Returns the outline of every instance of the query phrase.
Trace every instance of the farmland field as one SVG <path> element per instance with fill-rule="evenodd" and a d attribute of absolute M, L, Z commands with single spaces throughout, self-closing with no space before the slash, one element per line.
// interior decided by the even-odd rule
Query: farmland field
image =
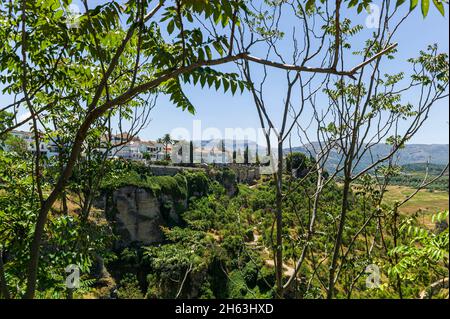
<path fill-rule="evenodd" d="M 419 212 L 424 224 L 431 226 L 431 216 L 437 212 L 444 211 L 449 209 L 449 195 L 447 192 L 439 191 L 422 190 L 409 201 L 400 208 L 400 212 L 410 215 Z M 387 193 L 385 195 L 385 202 L 389 204 L 395 201 L 401 201 L 411 195 L 415 190 L 411 188 L 403 186 L 390 186 Z"/>

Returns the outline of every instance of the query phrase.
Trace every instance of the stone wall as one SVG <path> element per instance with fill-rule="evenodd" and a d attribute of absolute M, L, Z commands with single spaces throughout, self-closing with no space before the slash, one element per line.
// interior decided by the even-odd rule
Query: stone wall
<path fill-rule="evenodd" d="M 222 166 L 230 169 L 234 171 L 236 175 L 238 183 L 250 184 L 254 184 L 261 176 L 259 167 L 253 166 L 234 164 L 229 164 L 231 165 Z M 209 172 L 214 166 L 205 166 L 204 168 L 192 167 L 163 166 L 151 165 L 150 164 L 149 169 L 154 176 L 174 176 L 179 173 L 183 171 L 205 171 L 210 176 Z"/>
<path fill-rule="evenodd" d="M 187 170 L 190 171 L 201 171 L 205 169 L 190 167 L 186 167 L 170 166 L 166 166 L 150 165 L 148 167 L 151 173 L 155 176 L 174 176 L 177 174 Z"/>

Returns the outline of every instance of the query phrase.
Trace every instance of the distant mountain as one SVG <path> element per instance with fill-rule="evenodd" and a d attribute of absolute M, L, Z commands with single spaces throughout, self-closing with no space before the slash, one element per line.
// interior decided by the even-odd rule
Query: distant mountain
<path fill-rule="evenodd" d="M 409 144 L 395 155 L 399 165 L 418 164 L 423 164 L 429 162 L 438 165 L 444 165 L 448 163 L 449 159 L 449 144 Z M 357 168 L 362 169 L 373 163 L 372 157 L 375 160 L 387 156 L 390 151 L 390 146 L 386 144 L 378 144 L 371 148 L 371 154 L 367 153 L 364 155 Z M 244 151 L 247 145 L 252 152 L 257 150 L 259 154 L 263 154 L 267 148 L 252 141 L 245 141 L 239 140 L 234 142 L 231 140 L 225 140 L 226 147 L 232 150 L 234 145 L 234 149 Z M 337 151 L 333 151 L 330 156 L 326 164 L 327 169 L 331 171 L 339 165 L 341 156 Z M 283 150 L 285 154 L 291 152 L 298 152 L 315 155 L 311 145 L 307 146 L 306 145 Z M 202 141 L 194 141 L 195 145 L 201 145 L 205 148 L 215 146 L 220 147 L 222 142 L 219 140 L 204 140 Z M 317 146 L 317 142 L 312 144 Z M 310 153 L 308 149 L 312 151 Z"/>
<path fill-rule="evenodd" d="M 406 164 L 402 166 L 402 168 L 403 172 L 407 174 L 412 173 L 423 173 L 427 170 L 430 175 L 437 175 L 441 173 L 446 167 L 446 165 L 444 164 L 440 164 L 418 163 L 412 163 L 410 164 Z M 445 174 L 446 175 L 448 175 L 448 168 Z"/>
<path fill-rule="evenodd" d="M 396 158 L 398 161 L 398 165 L 416 164 L 421 163 L 421 164 L 429 162 L 433 164 L 442 165 L 447 164 L 449 159 L 449 144 L 433 144 L 429 145 L 423 144 L 408 144 L 396 154 Z M 372 151 L 371 154 L 364 154 L 359 164 L 357 169 L 363 169 L 368 166 L 376 160 L 384 157 L 388 155 L 390 151 L 390 146 L 385 144 L 380 144 L 372 147 Z M 334 170 L 340 162 L 341 155 L 337 151 L 333 151 L 330 156 L 326 164 L 327 168 L 330 170 Z M 293 152 L 301 152 L 309 155 L 308 148 L 314 156 L 311 146 L 302 146 L 300 147 L 291 148 Z M 285 149 L 285 153 L 291 152 L 289 149 Z"/>

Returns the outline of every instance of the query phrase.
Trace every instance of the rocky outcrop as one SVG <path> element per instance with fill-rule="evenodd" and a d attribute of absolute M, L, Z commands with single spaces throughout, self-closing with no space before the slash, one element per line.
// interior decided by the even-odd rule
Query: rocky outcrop
<path fill-rule="evenodd" d="M 261 177 L 261 175 L 259 167 L 256 167 L 244 165 L 230 165 L 230 169 L 235 173 L 237 182 L 240 183 L 251 185 L 255 184 Z"/>
<path fill-rule="evenodd" d="M 223 185 L 227 194 L 231 196 L 236 195 L 238 191 L 236 174 L 230 169 L 214 170 L 210 169 L 206 173 L 202 170 L 186 170 L 173 176 L 172 175 L 150 176 L 142 178 L 116 180 L 110 184 L 106 184 L 102 190 L 102 194 L 98 199 L 95 206 L 105 211 L 106 216 L 113 226 L 114 231 L 118 238 L 116 242 L 117 248 L 126 247 L 133 243 L 138 243 L 146 245 L 164 242 L 164 236 L 161 227 L 165 226 L 170 227 L 183 224 L 180 214 L 188 208 L 188 201 L 193 197 L 202 197 L 208 194 L 212 181 L 216 181 Z"/>
<path fill-rule="evenodd" d="M 157 176 L 174 176 L 180 173 L 182 173 L 186 171 L 195 172 L 200 172 L 205 170 L 201 168 L 191 167 L 170 166 L 153 165 L 149 165 L 148 168 L 152 175 Z"/>
<path fill-rule="evenodd" d="M 186 209 L 188 203 L 184 200 L 178 200 L 173 198 L 169 195 L 163 194 L 157 196 L 150 190 L 133 186 L 125 186 L 111 192 L 103 195 L 97 203 L 98 207 L 104 209 L 108 220 L 113 223 L 115 231 L 119 238 L 116 244 L 120 247 L 124 247 L 134 242 L 138 242 L 144 244 L 149 244 L 161 242 L 165 239 L 160 226 L 170 226 L 181 222 L 179 214 L 182 209 Z"/>

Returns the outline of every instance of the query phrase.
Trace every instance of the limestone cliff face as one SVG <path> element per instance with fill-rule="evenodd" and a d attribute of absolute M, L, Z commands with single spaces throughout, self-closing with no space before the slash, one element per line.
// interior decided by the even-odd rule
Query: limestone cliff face
<path fill-rule="evenodd" d="M 113 192 L 102 196 L 96 206 L 104 209 L 108 218 L 114 225 L 115 231 L 118 236 L 117 246 L 122 247 L 128 246 L 131 242 L 139 242 L 143 244 L 149 244 L 162 242 L 164 238 L 161 230 L 161 226 L 167 226 L 179 223 L 180 221 L 179 211 L 187 207 L 186 201 L 176 200 L 168 195 L 161 195 L 157 197 L 149 190 L 133 186 L 125 186 L 113 191 Z"/>
<path fill-rule="evenodd" d="M 97 207 L 104 210 L 107 218 L 113 226 L 117 239 L 116 244 L 118 249 L 128 246 L 132 243 L 147 245 L 164 242 L 164 235 L 160 227 L 164 226 L 171 227 L 183 224 L 180 214 L 188 209 L 188 199 L 195 197 L 199 198 L 208 194 L 211 183 L 215 180 L 224 186 L 226 193 L 230 196 L 234 196 L 238 191 L 236 174 L 231 170 L 211 170 L 205 173 L 201 170 L 191 170 L 173 175 L 173 172 L 165 172 L 169 175 L 153 176 L 143 179 L 116 181 L 111 185 L 103 188 L 103 192 L 96 202 Z"/>
<path fill-rule="evenodd" d="M 255 182 L 261 178 L 261 175 L 259 167 L 254 167 L 248 166 L 230 165 L 230 169 L 235 173 L 236 177 L 236 182 L 251 185 L 255 184 Z"/>

